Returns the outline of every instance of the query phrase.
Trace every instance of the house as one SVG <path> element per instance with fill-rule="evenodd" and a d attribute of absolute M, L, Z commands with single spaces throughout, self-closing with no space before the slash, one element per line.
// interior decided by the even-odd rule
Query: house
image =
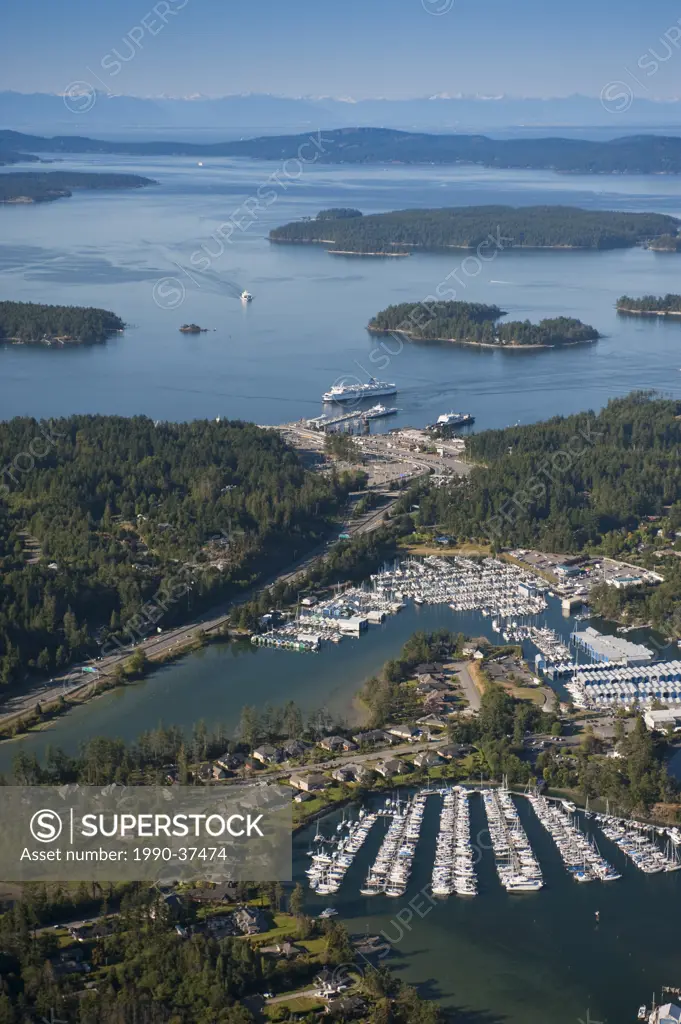
<path fill-rule="evenodd" d="M 240 933 L 242 929 L 236 925 L 235 915 L 230 914 L 223 914 L 210 917 L 205 920 L 205 930 L 209 935 L 217 940 Z"/>
<path fill-rule="evenodd" d="M 424 708 L 429 714 L 434 712 L 446 710 L 448 707 L 447 700 L 436 691 L 432 691 L 424 697 Z"/>
<path fill-rule="evenodd" d="M 253 757 L 257 760 L 264 764 L 280 763 L 282 755 L 280 750 L 268 744 L 264 744 L 253 751 Z"/>
<path fill-rule="evenodd" d="M 344 749 L 345 739 L 340 736 L 327 736 L 319 742 L 319 746 L 323 749 L 331 752 L 335 752 Z"/>
<path fill-rule="evenodd" d="M 300 791 L 295 794 L 293 798 L 295 802 L 300 804 L 314 798 L 311 792 Z"/>
<path fill-rule="evenodd" d="M 333 779 L 340 782 L 354 782 L 361 783 L 370 780 L 373 774 L 371 770 L 362 765 L 357 765 L 349 764 L 341 766 L 331 773 Z"/>
<path fill-rule="evenodd" d="M 421 735 L 420 730 L 412 726 L 406 725 L 397 725 L 387 727 L 387 732 L 398 739 L 412 742 L 418 739 Z"/>
<path fill-rule="evenodd" d="M 444 692 L 451 688 L 451 684 L 446 680 L 444 676 L 438 675 L 437 676 L 430 673 L 427 673 L 417 677 L 417 691 L 421 692 L 426 691 L 436 690 Z"/>
<path fill-rule="evenodd" d="M 421 751 L 414 759 L 414 764 L 419 768 L 430 767 L 441 763 L 441 759 L 438 754 L 432 751 Z"/>
<path fill-rule="evenodd" d="M 367 1013 L 367 1002 L 362 998 L 355 995 L 344 995 L 334 999 L 330 1000 L 325 1009 L 325 1014 L 338 1020 L 345 1021 L 362 1017 Z"/>
<path fill-rule="evenodd" d="M 264 915 L 260 909 L 248 906 L 239 908 L 234 914 L 234 922 L 238 930 L 243 934 L 248 935 L 257 934 L 267 930 L 268 925 Z"/>
<path fill-rule="evenodd" d="M 377 729 L 359 733 L 353 736 L 354 742 L 359 746 L 376 746 L 376 745 L 396 742 L 395 738 L 390 735 L 384 730 Z"/>
<path fill-rule="evenodd" d="M 299 740 L 290 740 L 283 746 L 282 751 L 284 756 L 289 759 L 302 757 L 308 748 L 309 745 Z"/>
<path fill-rule="evenodd" d="M 184 892 L 185 897 L 195 902 L 200 903 L 232 902 L 236 899 L 238 888 L 237 884 L 233 882 L 225 882 L 217 885 L 213 888 L 196 888 L 188 890 Z"/>
<path fill-rule="evenodd" d="M 204 762 L 199 765 L 197 771 L 198 776 L 201 780 L 206 781 L 212 778 L 213 769 L 213 765 L 209 762 Z"/>
<path fill-rule="evenodd" d="M 431 674 L 438 673 L 441 667 L 436 663 L 420 663 L 414 668 L 415 675 L 418 677 L 425 674 Z"/>
<path fill-rule="evenodd" d="M 342 749 L 346 752 L 352 752 L 358 749 L 358 747 L 356 743 L 349 739 L 343 738 L 343 744 Z"/>
<path fill-rule="evenodd" d="M 411 769 L 407 763 L 399 759 L 388 759 L 380 762 L 376 765 L 375 769 L 382 777 L 387 778 L 397 775 L 404 774 Z"/>
<path fill-rule="evenodd" d="M 240 753 L 232 753 L 226 752 L 216 759 L 216 764 L 227 771 L 235 771 L 242 767 L 246 759 L 244 754 Z"/>
<path fill-rule="evenodd" d="M 212 778 L 215 780 L 219 780 L 226 779 L 228 775 L 224 768 L 220 767 L 219 765 L 215 764 L 212 769 Z"/>
<path fill-rule="evenodd" d="M 445 744 L 437 749 L 437 753 L 440 758 L 450 761 L 451 760 L 465 755 L 471 748 L 467 745 L 463 744 L 451 743 L 449 744 Z"/>
<path fill-rule="evenodd" d="M 447 727 L 447 719 L 442 716 L 431 713 L 422 718 L 418 719 L 417 723 L 419 726 L 434 729 L 441 729 Z"/>
<path fill-rule="evenodd" d="M 323 775 L 319 773 L 310 773 L 305 775 L 291 776 L 290 783 L 293 787 L 305 792 L 309 792 L 326 788 L 330 785 L 329 780 Z"/>

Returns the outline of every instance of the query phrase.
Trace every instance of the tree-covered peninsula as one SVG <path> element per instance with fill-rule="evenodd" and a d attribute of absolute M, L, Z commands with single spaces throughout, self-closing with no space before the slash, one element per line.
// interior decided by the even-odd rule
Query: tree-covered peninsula
<path fill-rule="evenodd" d="M 103 309 L 86 307 L 47 305 L 25 302 L 0 301 L 0 343 L 10 342 L 22 344 L 73 345 L 103 341 L 112 334 L 124 329 L 125 323 L 114 313 Z"/>
<path fill-rule="evenodd" d="M 488 260 L 496 250 L 511 248 L 589 249 L 604 250 L 644 245 L 661 236 L 678 236 L 681 220 L 667 215 L 594 210 L 557 206 L 512 207 L 506 206 L 471 206 L 467 207 L 432 209 L 413 209 L 361 216 L 329 216 L 333 211 L 322 211 L 316 218 L 293 222 L 272 230 L 269 237 L 273 242 L 324 244 L 327 248 L 358 252 L 407 251 L 413 248 L 443 248 L 482 249 L 482 255 Z"/>
<path fill-rule="evenodd" d="M 573 318 L 561 317 L 542 320 L 538 325 L 527 321 L 497 322 L 506 313 L 497 306 L 463 302 L 449 301 L 432 303 L 403 303 L 390 306 L 375 315 L 366 327 L 371 333 L 400 335 L 416 341 L 446 341 L 497 347 L 517 348 L 522 347 L 552 347 L 596 341 L 600 336 L 596 329 Z"/>
<path fill-rule="evenodd" d="M 647 295 L 640 298 L 632 298 L 626 295 L 619 298 L 616 304 L 617 311 L 624 315 L 665 316 L 681 316 L 681 295 L 670 293 L 662 297 Z"/>
<path fill-rule="evenodd" d="M 106 173 L 63 171 L 43 172 L 10 172 L 0 173 L 0 203 L 30 203 L 43 202 L 70 197 L 75 189 L 100 190 L 141 188 L 157 183 L 152 179 L 132 174 Z"/>
<path fill-rule="evenodd" d="M 146 417 L 73 416 L 47 423 L 21 417 L 0 424 L 0 626 L 0 684 L 19 681 L 29 673 L 51 673 L 78 659 L 97 654 L 110 636 L 126 644 L 161 625 L 179 624 L 222 598 L 241 594 L 265 573 L 268 577 L 319 543 L 348 491 L 358 485 L 361 475 L 324 476 L 305 469 L 296 453 L 275 432 L 240 422 L 155 423 Z"/>

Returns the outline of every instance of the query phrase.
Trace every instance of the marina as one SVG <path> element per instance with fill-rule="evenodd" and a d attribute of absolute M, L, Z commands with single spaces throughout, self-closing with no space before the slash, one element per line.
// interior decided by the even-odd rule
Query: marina
<path fill-rule="evenodd" d="M 622 877 L 600 854 L 594 838 L 589 839 L 577 826 L 569 814 L 556 803 L 548 801 L 545 797 L 537 794 L 530 794 L 528 799 L 537 817 L 554 841 L 567 870 L 577 882 L 587 882 L 596 880 L 607 881 L 617 880 Z"/>
<path fill-rule="evenodd" d="M 536 893 L 546 886 L 540 862 L 519 813 L 519 804 L 526 802 L 544 831 L 548 834 L 567 875 L 577 883 L 618 881 L 623 873 L 602 855 L 597 844 L 598 831 L 644 874 L 672 873 L 681 869 L 681 858 L 674 847 L 681 845 L 681 832 L 676 828 L 652 828 L 644 823 L 622 819 L 606 814 L 581 813 L 568 801 L 548 797 L 533 791 L 512 794 L 506 787 L 477 789 L 458 786 L 420 789 L 404 799 L 398 795 L 385 797 L 381 806 L 363 807 L 356 821 L 340 820 L 336 834 L 325 838 L 318 828 L 307 850 L 311 862 L 306 871 L 309 889 L 324 896 L 338 892 L 347 872 L 378 821 L 389 822 L 375 856 L 359 886 L 360 895 L 398 897 L 406 894 L 414 867 L 427 802 L 432 798 L 440 802 L 435 834 L 419 856 L 429 865 L 429 889 L 435 898 L 472 897 L 479 893 L 476 867 L 484 850 L 491 850 L 499 883 L 510 894 Z M 472 840 L 471 831 L 472 802 L 481 797 L 487 825 Z M 665 852 L 657 843 L 665 842 Z M 489 899 L 488 886 L 483 895 Z"/>

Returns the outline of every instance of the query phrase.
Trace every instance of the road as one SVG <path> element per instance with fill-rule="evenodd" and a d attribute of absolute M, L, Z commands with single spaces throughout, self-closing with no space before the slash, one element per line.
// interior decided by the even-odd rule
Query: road
<path fill-rule="evenodd" d="M 452 669 L 457 673 L 458 681 L 472 711 L 479 712 L 481 705 L 481 695 L 473 680 L 466 662 L 456 662 L 451 665 Z"/>
<path fill-rule="evenodd" d="M 33 710 L 37 702 L 44 704 L 63 695 L 86 697 L 98 681 L 110 679 L 118 665 L 125 661 L 137 650 L 143 650 L 150 661 L 160 660 L 171 654 L 175 654 L 195 641 L 198 630 L 211 634 L 228 624 L 230 611 L 235 603 L 242 603 L 252 597 L 255 593 L 279 580 L 288 584 L 302 576 L 317 562 L 323 558 L 330 548 L 325 544 L 297 562 L 293 568 L 259 585 L 255 590 L 240 596 L 238 602 L 230 601 L 211 611 L 198 616 L 189 624 L 120 648 L 120 652 L 89 663 L 89 667 L 97 669 L 97 674 L 88 673 L 85 677 L 80 669 L 71 669 L 47 682 L 38 684 L 23 693 L 8 697 L 3 703 L 0 722 L 7 721 Z M 352 537 L 378 529 L 400 496 L 390 492 L 386 503 L 358 518 L 349 519 L 341 529 Z"/>

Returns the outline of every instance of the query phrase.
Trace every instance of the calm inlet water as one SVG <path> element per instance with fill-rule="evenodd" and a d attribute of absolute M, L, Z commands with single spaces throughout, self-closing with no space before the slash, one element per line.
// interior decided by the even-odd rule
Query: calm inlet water
<path fill-rule="evenodd" d="M 0 415 L 55 416 L 74 412 L 147 413 L 155 418 L 184 419 L 222 415 L 271 424 L 321 412 L 320 395 L 340 376 L 376 372 L 398 384 L 399 423 L 425 424 L 452 407 L 473 413 L 478 427 L 507 425 L 603 405 L 608 397 L 645 386 L 681 394 L 680 324 L 618 319 L 613 307 L 618 295 L 679 291 L 681 257 L 638 250 L 600 253 L 505 251 L 481 269 L 462 252 L 419 254 L 408 259 L 372 260 L 328 255 L 322 247 L 272 246 L 265 237 L 271 227 L 329 206 L 354 205 L 368 212 L 399 208 L 488 203 L 570 203 L 590 207 L 681 213 L 677 182 L 672 178 L 564 177 L 542 172 L 502 172 L 473 168 L 306 168 L 299 181 L 288 180 L 253 223 L 241 208 L 230 244 L 222 245 L 211 236 L 277 169 L 276 164 L 215 160 L 200 168 L 187 159 L 142 162 L 133 158 L 95 157 L 61 166 L 138 172 L 158 179 L 159 186 L 129 193 L 81 194 L 49 204 L 0 209 L 0 295 L 8 298 L 101 306 L 115 310 L 131 327 L 104 346 L 70 351 L 9 347 L 0 351 Z M 426 298 L 450 273 L 460 299 L 495 302 L 514 318 L 572 315 L 596 326 L 605 336 L 598 344 L 558 351 L 508 353 L 447 345 L 410 345 L 387 360 L 364 328 L 372 314 L 391 303 Z M 190 320 L 210 329 L 209 333 L 186 337 L 177 328 Z M 207 272 L 195 269 L 204 245 L 212 257 Z M 256 296 L 245 309 L 237 296 L 245 287 Z M 177 308 L 158 308 L 153 291 L 157 296 L 163 305 L 185 297 Z"/>

